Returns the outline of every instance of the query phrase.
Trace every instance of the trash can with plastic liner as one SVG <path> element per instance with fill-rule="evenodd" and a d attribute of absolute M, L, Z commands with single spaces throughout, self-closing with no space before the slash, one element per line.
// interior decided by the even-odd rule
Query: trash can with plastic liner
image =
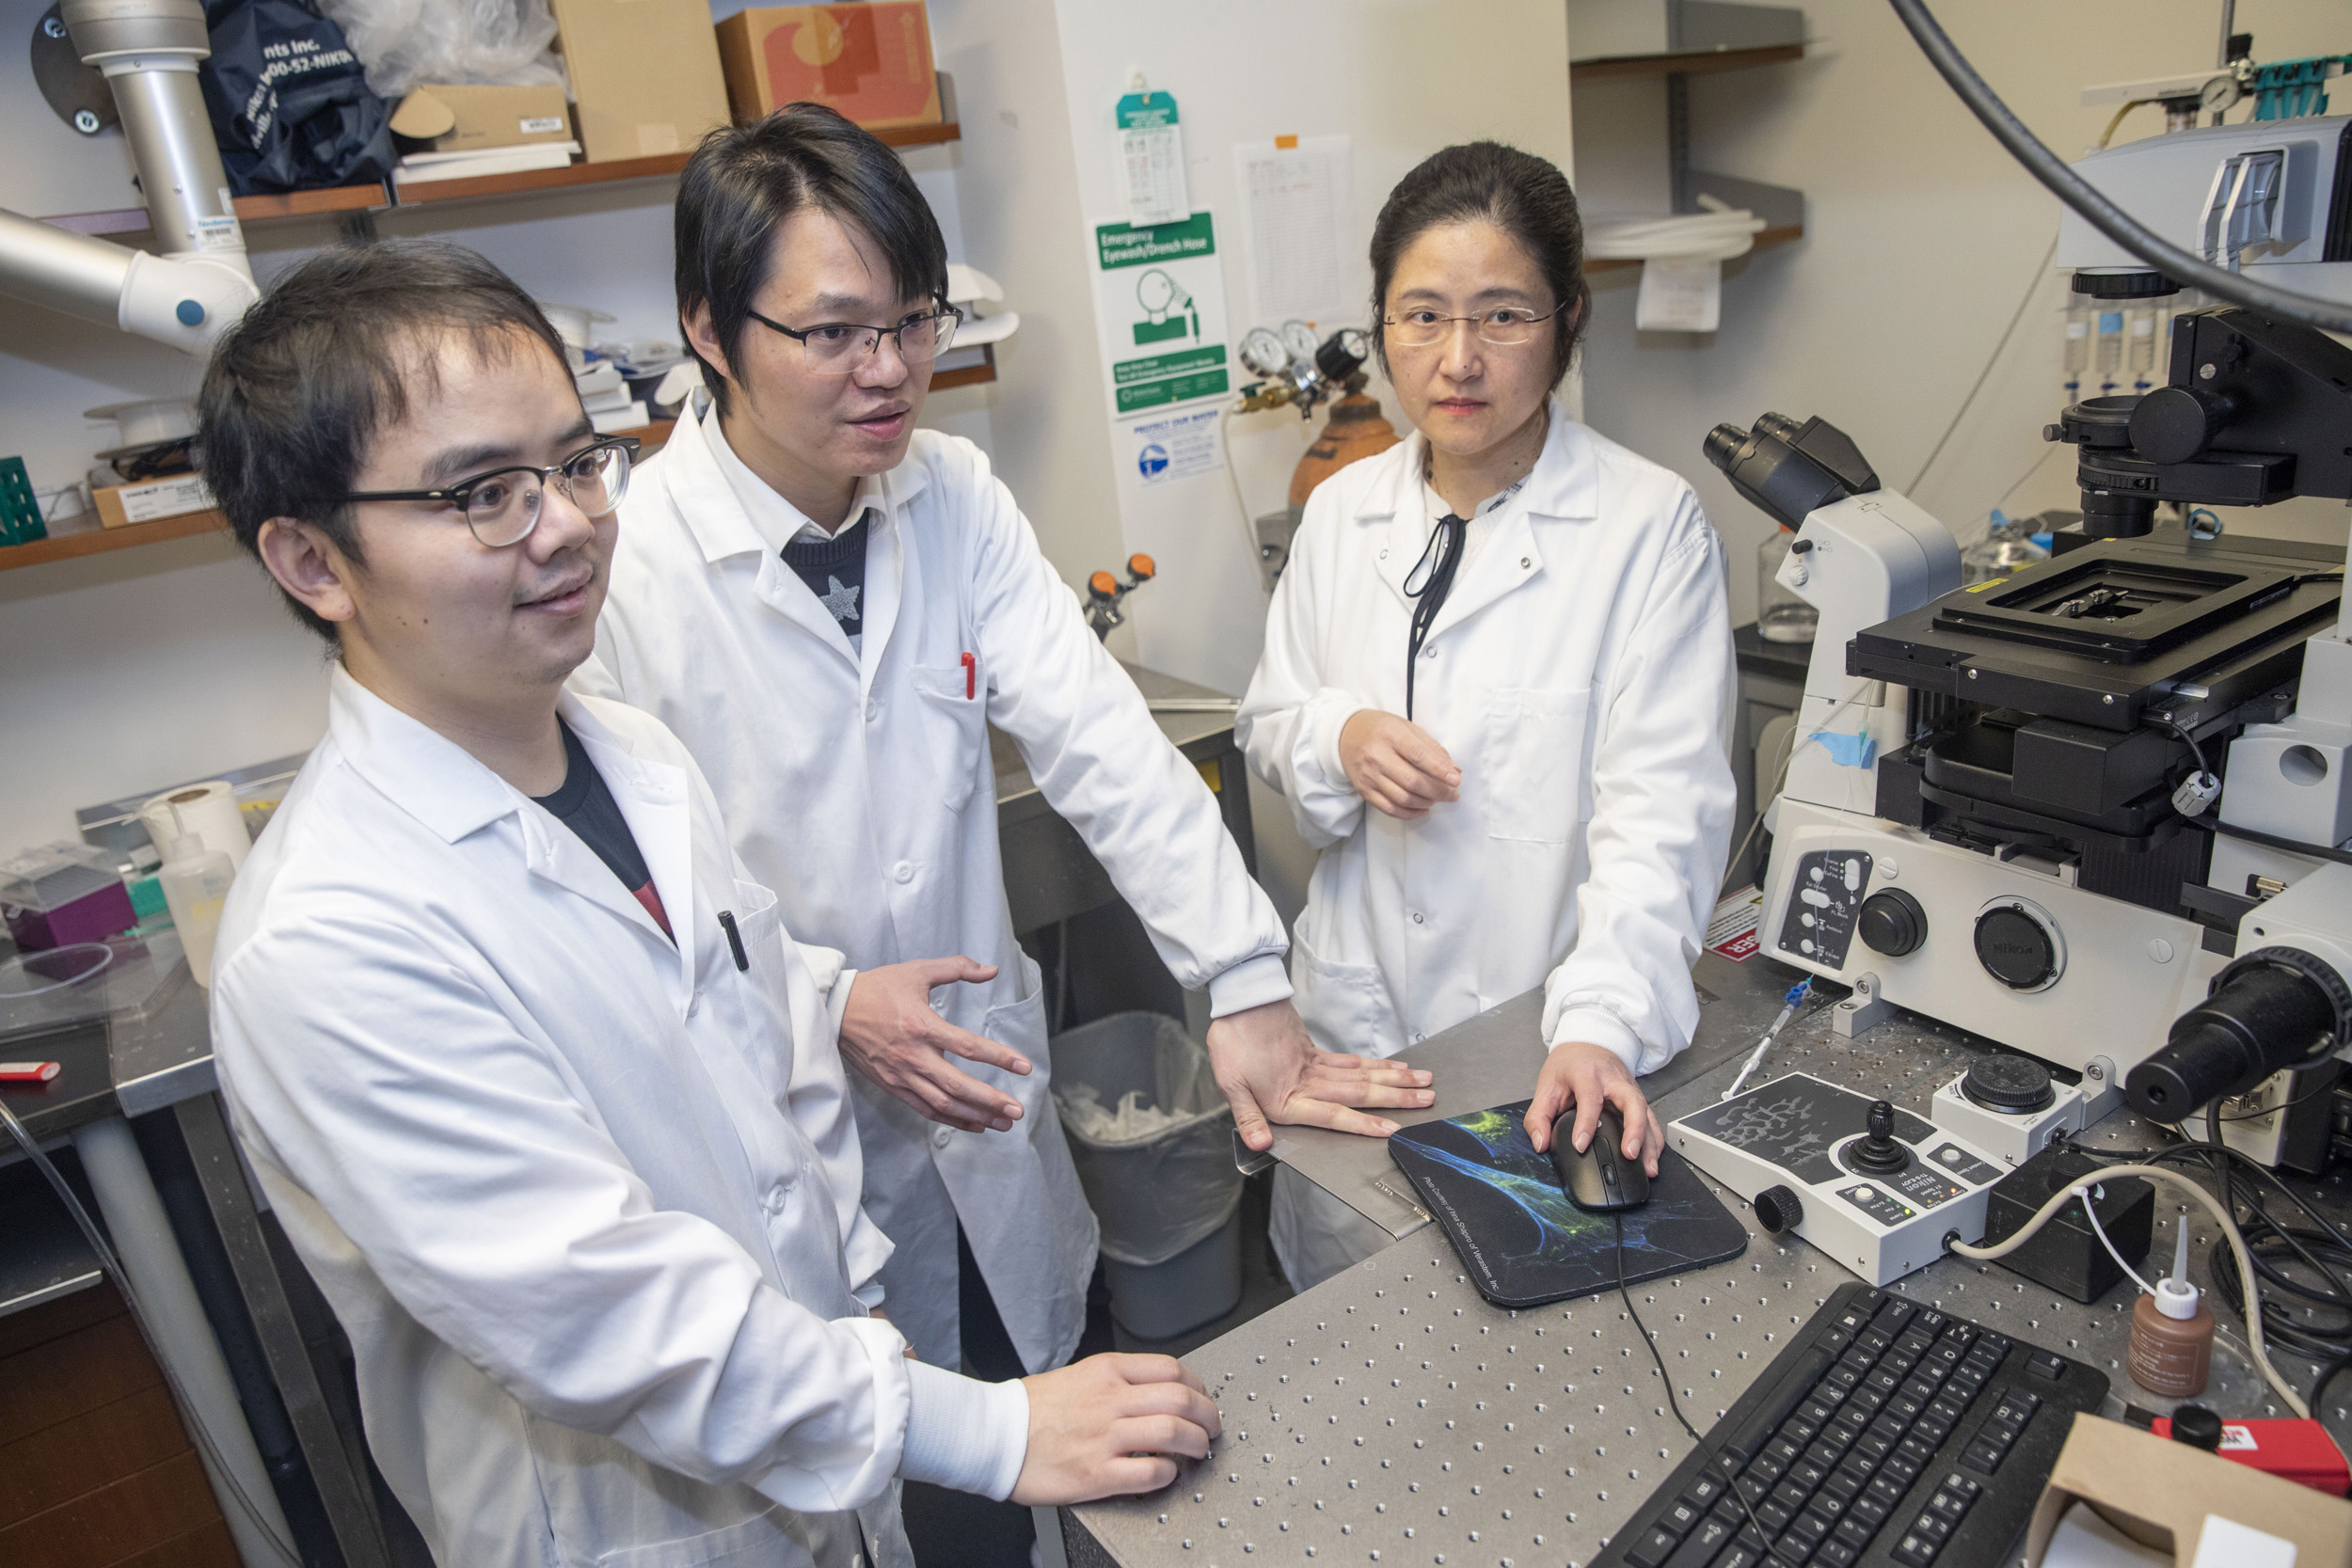
<path fill-rule="evenodd" d="M 1239 1204 L 1242 1181 L 1232 1153 L 1232 1112 L 1213 1076 L 1208 1053 L 1171 1017 L 1125 1011 L 1054 1036 L 1051 1044 L 1057 1106 L 1082 1185 L 1098 1220 L 1114 1319 L 1132 1335 L 1148 1339 L 1165 1339 L 1223 1316 L 1238 1303 L 1242 1289 Z"/>

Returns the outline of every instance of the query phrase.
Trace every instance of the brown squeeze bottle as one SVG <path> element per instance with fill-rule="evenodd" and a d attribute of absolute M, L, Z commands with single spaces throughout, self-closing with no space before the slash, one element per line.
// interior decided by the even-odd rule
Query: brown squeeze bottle
<path fill-rule="evenodd" d="M 2142 1294 L 2135 1305 L 2128 1346 L 2128 1368 L 2133 1380 L 2151 1392 L 2164 1397 L 2189 1398 L 2202 1393 L 2207 1386 L 2215 1323 L 2198 1288 L 2187 1280 L 2188 1215 L 2178 1218 L 2175 1266 L 2171 1275 L 2159 1280 L 2153 1294 Z"/>

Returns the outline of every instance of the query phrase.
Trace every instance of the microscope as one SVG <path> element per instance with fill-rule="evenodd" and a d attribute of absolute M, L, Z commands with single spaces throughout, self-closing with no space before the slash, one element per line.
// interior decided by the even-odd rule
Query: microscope
<path fill-rule="evenodd" d="M 1718 425 L 1705 451 L 1743 497 L 1798 531 L 1778 578 L 1821 615 L 1783 788 L 1769 816 L 1773 843 L 1758 938 L 1772 958 L 1856 989 L 1839 1026 L 1864 1028 L 1889 1004 L 1959 1025 L 2025 1054 L 1989 1057 L 1936 1093 L 1934 1123 L 2014 1164 L 2120 1106 L 2315 1175 L 2335 1143 L 2336 1080 L 2352 1031 L 2352 616 L 2342 593 L 2345 550 L 2157 521 L 2159 507 L 2262 507 L 2296 496 L 2352 499 L 2352 350 L 2320 330 L 2236 306 L 2216 304 L 2174 315 L 2165 385 L 2139 395 L 2093 397 L 2068 406 L 2044 435 L 2075 447 L 2084 521 L 2051 559 L 1963 589 L 1952 534 L 1909 499 L 1884 488 L 1854 443 L 1826 422 L 1768 414 L 1748 429 Z M 2247 269 L 2276 257 L 2302 290 L 2352 299 L 2352 119 L 2187 131 L 2092 156 L 2075 168 L 2098 182 L 2187 193 L 2174 217 L 2215 259 Z M 2059 242 L 2077 293 L 2106 300 L 2171 293 L 2171 282 L 2077 224 Z"/>

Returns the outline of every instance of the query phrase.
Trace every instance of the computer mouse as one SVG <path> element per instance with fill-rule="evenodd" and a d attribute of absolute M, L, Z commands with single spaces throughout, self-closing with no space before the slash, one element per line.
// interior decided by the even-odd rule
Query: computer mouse
<path fill-rule="evenodd" d="M 1649 1201 L 1649 1177 L 1640 1162 L 1626 1160 L 1621 1153 L 1624 1134 L 1621 1117 L 1613 1108 L 1604 1108 L 1590 1145 L 1580 1154 L 1571 1143 L 1576 1115 L 1572 1108 L 1558 1118 L 1552 1131 L 1549 1153 L 1565 1193 L 1580 1210 L 1610 1213 L 1636 1208 Z"/>

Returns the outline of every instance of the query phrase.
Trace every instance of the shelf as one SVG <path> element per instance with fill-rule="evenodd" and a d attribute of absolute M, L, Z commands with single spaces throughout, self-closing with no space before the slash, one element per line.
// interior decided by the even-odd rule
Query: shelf
<path fill-rule="evenodd" d="M 241 223 L 251 224 L 291 218 L 312 217 L 352 212 L 387 210 L 389 200 L 384 183 L 377 183 L 240 198 L 232 202 Z M 96 236 L 145 233 L 150 230 L 148 209 L 136 208 L 46 217 L 40 221 L 72 231 Z"/>
<path fill-rule="evenodd" d="M 1754 249 L 1789 243 L 1803 238 L 1804 233 L 1802 224 L 1764 229 L 1755 235 Z M 1603 259 L 1585 261 L 1583 271 L 1586 276 L 1638 267 L 1643 263 L 1637 259 Z"/>
<path fill-rule="evenodd" d="M 206 510 L 115 529 L 99 529 L 11 546 L 0 546 L 0 572 L 226 530 L 228 520 L 217 512 Z"/>
<path fill-rule="evenodd" d="M 237 198 L 233 203 L 240 220 L 247 225 L 354 213 L 378 214 L 400 208 L 430 207 L 439 203 L 564 189 L 592 188 L 676 177 L 682 171 L 691 154 L 681 153 L 414 183 L 390 188 L 379 183 Z M 103 212 L 51 216 L 40 221 L 83 234 L 108 236 L 146 233 L 151 226 L 144 207 Z M 961 140 L 960 123 L 878 130 L 872 133 L 886 145 L 900 148 Z"/>
<path fill-rule="evenodd" d="M 0 547 L 0 571 L 27 567 L 228 530 L 228 520 L 216 511 L 205 510 L 123 527 L 76 532 L 24 545 Z M 663 420 L 615 434 L 636 436 L 643 443 L 640 459 L 658 451 L 670 437 L 675 421 Z"/>
<path fill-rule="evenodd" d="M 1801 60 L 1804 52 L 1803 44 L 1788 44 L 1761 47 L 1607 58 L 1570 64 L 1571 84 L 1633 77 L 1708 74 Z"/>

